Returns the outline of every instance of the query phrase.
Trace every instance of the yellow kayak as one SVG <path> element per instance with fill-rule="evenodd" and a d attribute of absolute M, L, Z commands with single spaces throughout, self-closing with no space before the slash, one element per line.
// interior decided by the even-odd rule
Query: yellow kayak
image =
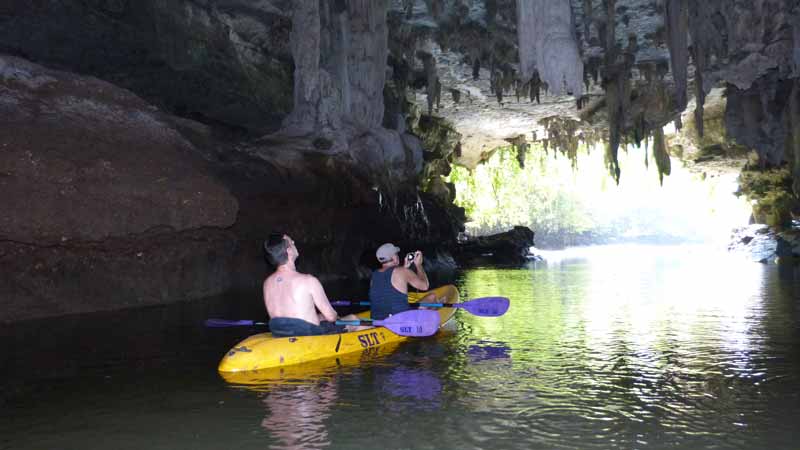
<path fill-rule="evenodd" d="M 368 352 L 372 349 L 392 343 L 397 343 L 410 338 L 398 335 L 384 327 L 376 327 L 360 331 L 329 335 L 275 338 L 269 333 L 256 334 L 245 339 L 234 346 L 223 358 L 217 368 L 225 379 L 231 378 L 228 375 L 246 371 L 257 371 L 265 369 L 289 366 L 359 352 Z M 446 285 L 430 291 L 422 293 L 409 293 L 409 302 L 417 302 L 431 292 L 435 293 L 438 303 L 455 303 L 460 301 L 458 291 L 453 285 Z M 440 328 L 453 317 L 456 308 L 439 308 Z M 369 310 L 357 315 L 363 318 L 369 318 Z"/>

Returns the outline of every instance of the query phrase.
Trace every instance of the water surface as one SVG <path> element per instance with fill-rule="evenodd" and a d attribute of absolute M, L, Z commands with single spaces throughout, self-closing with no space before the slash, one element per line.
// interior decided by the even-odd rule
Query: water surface
<path fill-rule="evenodd" d="M 0 418 L 0 449 L 217 449 L 336 449 L 359 448 L 414 449 L 524 449 L 798 448 L 796 427 L 800 420 L 800 270 L 735 260 L 695 247 L 616 247 L 573 250 L 547 254 L 548 261 L 514 269 L 484 268 L 460 272 L 456 282 L 464 299 L 501 294 L 512 299 L 510 311 L 502 318 L 479 318 L 460 311 L 454 324 L 438 336 L 284 373 L 280 380 L 253 386 L 229 385 L 216 374 L 215 365 L 228 348 L 257 329 L 204 329 L 201 324 L 206 317 L 254 318 L 263 310 L 257 298 L 235 296 L 133 311 L 89 315 L 22 323 L 1 330 L 0 368 L 5 372 Z"/>

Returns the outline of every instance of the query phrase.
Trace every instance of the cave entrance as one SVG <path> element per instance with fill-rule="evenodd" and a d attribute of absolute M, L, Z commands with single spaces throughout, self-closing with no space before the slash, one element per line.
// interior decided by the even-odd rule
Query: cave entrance
<path fill-rule="evenodd" d="M 623 173 L 617 185 L 606 167 L 604 144 L 582 145 L 572 158 L 539 143 L 531 144 L 523 154 L 516 146 L 497 148 L 491 156 L 472 170 L 456 165 L 449 179 L 456 187 L 456 204 L 465 208 L 468 219 L 466 230 L 467 235 L 483 235 L 504 231 L 515 225 L 528 225 L 536 234 L 537 248 L 553 249 L 585 245 L 621 243 L 672 244 L 726 244 L 734 228 L 747 225 L 751 214 L 751 205 L 742 197 L 737 197 L 739 169 L 733 165 L 710 167 L 703 167 L 685 163 L 677 158 L 670 158 L 671 173 L 660 182 L 659 172 L 652 158 L 652 139 L 647 145 L 622 147 L 619 153 L 619 164 Z"/>

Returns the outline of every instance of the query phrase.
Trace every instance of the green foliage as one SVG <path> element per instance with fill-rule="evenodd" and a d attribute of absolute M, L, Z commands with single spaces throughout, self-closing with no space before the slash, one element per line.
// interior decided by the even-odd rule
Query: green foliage
<path fill-rule="evenodd" d="M 791 211 L 797 203 L 797 199 L 792 190 L 792 175 L 787 167 L 762 170 L 744 170 L 739 177 L 740 185 L 738 193 L 753 201 L 753 214 L 758 222 L 777 227 L 788 226 L 791 222 Z"/>
<path fill-rule="evenodd" d="M 661 183 L 660 171 L 655 167 L 648 168 L 642 164 L 645 147 L 621 147 L 618 163 L 625 168 L 626 176 L 619 184 L 608 173 L 602 162 L 605 156 L 599 147 L 580 146 L 577 150 L 578 171 L 575 158 L 557 151 L 547 153 L 542 144 L 533 143 L 528 150 L 525 167 L 520 168 L 515 147 L 498 148 L 483 164 L 472 170 L 455 165 L 448 179 L 455 185 L 457 204 L 465 209 L 469 221 L 466 225 L 469 234 L 480 235 L 504 231 L 515 225 L 529 226 L 536 234 L 536 247 L 547 248 L 615 242 L 703 242 L 728 233 L 732 227 L 746 224 L 752 209 L 747 202 L 732 195 L 736 185 L 733 175 L 703 181 L 674 160 L 670 162 L 671 175 Z"/>
<path fill-rule="evenodd" d="M 525 225 L 535 230 L 538 235 L 576 235 L 589 231 L 595 225 L 570 181 L 572 177 L 567 177 L 549 176 L 546 168 L 556 166 L 552 162 L 539 158 L 531 158 L 525 168 L 521 168 L 517 162 L 517 149 L 513 147 L 500 148 L 488 161 L 471 171 L 459 166 L 454 167 L 449 179 L 456 186 L 456 203 L 465 209 L 468 217 L 471 221 L 469 231 L 474 234 L 486 234 L 502 231 L 514 225 Z"/>

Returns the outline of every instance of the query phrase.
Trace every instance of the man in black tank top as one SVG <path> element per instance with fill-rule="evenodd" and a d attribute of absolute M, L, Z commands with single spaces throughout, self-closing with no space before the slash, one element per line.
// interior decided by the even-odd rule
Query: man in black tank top
<path fill-rule="evenodd" d="M 417 251 L 412 254 L 413 258 L 405 258 L 402 265 L 398 253 L 400 249 L 391 243 L 386 243 L 379 247 L 375 254 L 382 266 L 373 272 L 370 285 L 369 296 L 371 304 L 371 317 L 375 320 L 382 320 L 389 316 L 409 309 L 408 302 L 408 285 L 426 292 L 429 288 L 429 282 L 423 266 L 423 252 Z M 413 264 L 416 268 L 416 272 L 410 269 Z"/>

